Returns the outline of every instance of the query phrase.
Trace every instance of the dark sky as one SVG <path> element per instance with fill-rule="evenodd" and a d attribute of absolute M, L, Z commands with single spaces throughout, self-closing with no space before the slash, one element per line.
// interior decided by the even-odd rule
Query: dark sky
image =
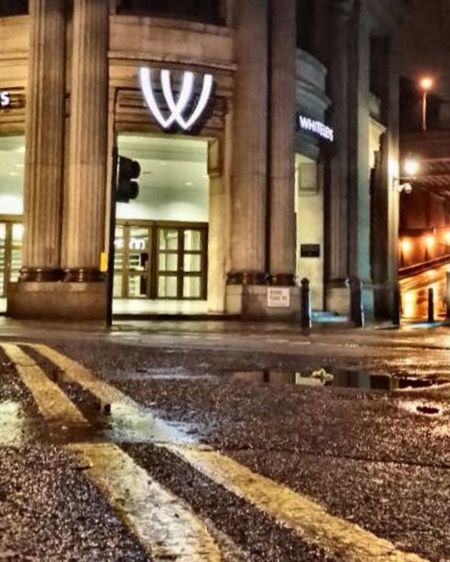
<path fill-rule="evenodd" d="M 406 77 L 416 80 L 425 75 L 431 75 L 436 81 L 436 92 L 445 99 L 450 100 L 450 0 L 416 0 L 416 6 L 415 10 L 404 23 L 401 34 L 402 70 Z"/>

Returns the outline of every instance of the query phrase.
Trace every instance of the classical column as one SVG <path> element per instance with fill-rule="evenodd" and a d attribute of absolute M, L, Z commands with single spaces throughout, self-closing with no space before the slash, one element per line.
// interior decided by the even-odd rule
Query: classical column
<path fill-rule="evenodd" d="M 60 257 L 62 193 L 64 151 L 64 124 L 65 114 L 64 107 L 65 85 L 65 22 L 64 3 L 59 0 L 30 0 L 30 40 L 27 95 L 26 126 L 26 153 L 25 160 L 23 266 L 21 273 L 21 281 L 53 281 L 59 279 Z"/>
<path fill-rule="evenodd" d="M 378 82 L 382 88 L 381 101 L 385 120 L 386 132 L 382 135 L 377 181 L 374 186 L 373 197 L 373 204 L 374 228 L 376 232 L 376 240 L 373 246 L 373 271 L 375 291 L 375 315 L 381 319 L 392 319 L 394 315 L 394 292 L 398 279 L 398 242 L 399 220 L 399 192 L 394 187 L 394 177 L 399 175 L 399 65 L 399 51 L 397 39 L 393 36 L 382 40 L 380 54 L 382 74 Z"/>
<path fill-rule="evenodd" d="M 235 285 L 264 284 L 266 263 L 266 208 L 267 186 L 267 124 L 268 94 L 267 71 L 267 42 L 268 0 L 246 0 L 236 4 L 236 18 L 237 32 L 236 43 L 238 68 L 236 73 L 235 94 L 234 131 L 233 137 L 234 151 L 231 203 L 232 230 L 231 235 L 231 264 L 227 282 Z"/>
<path fill-rule="evenodd" d="M 366 4 L 359 4 L 352 14 L 350 35 L 353 40 L 353 45 L 350 50 L 349 81 L 349 192 L 348 196 L 349 258 L 349 276 L 353 279 L 357 279 L 363 283 L 363 293 L 364 307 L 368 317 L 373 316 L 373 292 L 371 268 L 370 235 L 371 230 L 370 167 L 369 149 L 370 117 L 370 23 L 369 14 L 365 13 Z"/>
<path fill-rule="evenodd" d="M 334 152 L 329 165 L 329 181 L 327 186 L 326 225 L 326 300 L 327 308 L 343 314 L 347 313 L 349 309 L 349 293 L 346 283 L 349 274 L 348 237 L 348 170 L 349 146 L 348 142 L 349 126 L 349 106 L 348 102 L 349 86 L 349 70 L 350 32 L 349 20 L 353 7 L 353 0 L 335 0 L 333 4 L 333 25 L 330 62 L 330 91 L 332 102 L 331 123 L 335 131 Z"/>
<path fill-rule="evenodd" d="M 72 73 L 70 107 L 70 135 L 68 185 L 66 190 L 63 264 L 65 273 L 65 281 L 85 282 L 101 280 L 99 267 L 101 253 L 104 248 L 106 193 L 108 113 L 108 64 L 107 60 L 109 21 L 109 3 L 104 0 L 74 0 L 73 31 Z"/>
<path fill-rule="evenodd" d="M 270 124 L 269 169 L 270 177 L 269 210 L 269 248 L 270 256 L 269 261 L 271 280 L 274 285 L 293 286 L 295 277 L 295 259 L 296 237 L 295 212 L 295 158 L 294 139 L 295 117 L 296 65 L 296 0 L 271 0 L 270 57 Z"/>

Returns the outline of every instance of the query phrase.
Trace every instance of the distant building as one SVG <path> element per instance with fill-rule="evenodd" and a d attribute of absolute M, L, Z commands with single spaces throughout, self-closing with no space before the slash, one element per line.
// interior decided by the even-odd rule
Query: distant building
<path fill-rule="evenodd" d="M 297 319 L 299 306 L 299 279 L 310 278 L 314 310 L 350 314 L 349 277 L 363 281 L 365 306 L 369 317 L 390 317 L 397 274 L 399 195 L 394 186 L 399 161 L 399 28 L 410 3 L 405 0 L 191 0 L 72 0 L 31 0 L 27 2 L 2 2 L 0 9 L 0 90 L 8 101 L 0 109 L 0 294 L 7 299 L 8 314 L 17 317 L 84 319 L 104 319 L 106 302 L 105 264 L 108 248 L 113 145 L 117 144 L 120 154 L 140 161 L 142 172 L 138 199 L 117 205 L 115 235 L 114 310 L 186 311 L 240 314 L 245 318 Z"/>

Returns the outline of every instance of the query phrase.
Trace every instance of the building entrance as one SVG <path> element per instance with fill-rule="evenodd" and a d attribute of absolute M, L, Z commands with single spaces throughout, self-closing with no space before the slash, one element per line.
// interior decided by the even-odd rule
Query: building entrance
<path fill-rule="evenodd" d="M 209 209 L 208 140 L 188 137 L 122 134 L 118 138 L 119 155 L 137 160 L 141 165 L 140 188 L 137 200 L 117 204 L 115 238 L 114 297 L 113 313 L 172 313 L 175 308 L 187 313 L 207 312 L 208 286 L 208 253 Z"/>
<path fill-rule="evenodd" d="M 207 269 L 208 225 L 203 223 L 161 222 L 147 221 L 119 221 L 116 227 L 115 246 L 114 298 L 139 299 L 207 300 Z"/>
<path fill-rule="evenodd" d="M 5 299 L 8 283 L 17 281 L 20 272 L 21 264 L 21 258 L 22 236 L 23 228 L 21 222 L 21 217 L 2 217 L 0 214 L 0 299 Z"/>

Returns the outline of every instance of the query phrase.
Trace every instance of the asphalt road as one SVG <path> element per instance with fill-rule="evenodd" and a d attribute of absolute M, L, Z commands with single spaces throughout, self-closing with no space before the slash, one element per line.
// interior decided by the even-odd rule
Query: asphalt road
<path fill-rule="evenodd" d="M 263 328 L 249 334 L 202 326 L 181 333 L 179 328 L 167 325 L 165 330 L 126 330 L 113 334 L 46 331 L 10 331 L 0 352 L 0 559 L 48 561 L 137 560 L 298 562 L 338 560 L 344 561 L 397 560 L 450 561 L 450 388 L 444 384 L 416 390 L 387 390 L 400 384 L 384 385 L 387 374 L 392 380 L 416 385 L 411 376 L 442 383 L 450 377 L 446 334 L 438 331 L 419 338 L 411 331 L 392 336 L 384 332 L 302 336 L 289 330 Z M 46 347 L 30 347 L 28 343 L 47 343 Z"/>

